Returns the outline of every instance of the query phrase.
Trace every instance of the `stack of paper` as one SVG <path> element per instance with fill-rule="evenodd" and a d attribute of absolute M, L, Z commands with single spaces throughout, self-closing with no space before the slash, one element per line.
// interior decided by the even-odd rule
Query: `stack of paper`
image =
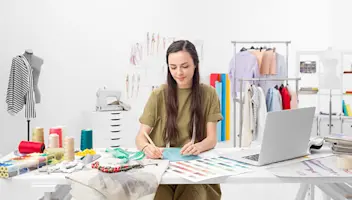
<path fill-rule="evenodd" d="M 332 147 L 331 147 L 334 154 L 352 154 L 352 137 L 341 134 L 333 134 L 333 135 L 325 137 L 325 141 L 329 143 L 331 143 Z"/>

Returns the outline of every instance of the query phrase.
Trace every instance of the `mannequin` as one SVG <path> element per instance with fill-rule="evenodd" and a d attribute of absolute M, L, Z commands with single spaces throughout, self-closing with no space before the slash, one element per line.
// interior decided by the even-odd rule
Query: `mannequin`
<path fill-rule="evenodd" d="M 36 104 L 41 102 L 41 96 L 40 91 L 38 85 L 39 78 L 41 70 L 41 68 L 43 64 L 43 59 L 33 54 L 33 52 L 31 49 L 27 49 L 24 54 L 23 54 L 31 66 L 33 70 L 33 86 L 35 97 Z"/>
<path fill-rule="evenodd" d="M 340 81 L 341 81 L 337 74 L 337 68 L 340 63 L 340 59 L 341 55 L 339 52 L 334 52 L 330 46 L 326 51 L 322 52 L 320 56 L 321 63 L 325 72 L 321 73 L 320 78 L 321 82 L 319 88 L 324 89 L 340 89 Z"/>
<path fill-rule="evenodd" d="M 332 90 L 337 89 L 341 89 L 341 78 L 336 74 L 338 65 L 341 65 L 341 52 L 333 51 L 331 47 L 329 47 L 326 51 L 322 52 L 320 56 L 321 63 L 324 69 L 324 72 L 320 74 L 320 78 L 321 82 L 319 84 L 319 88 L 324 89 L 328 89 L 330 90 L 329 101 L 329 134 L 331 134 L 332 118 Z"/>

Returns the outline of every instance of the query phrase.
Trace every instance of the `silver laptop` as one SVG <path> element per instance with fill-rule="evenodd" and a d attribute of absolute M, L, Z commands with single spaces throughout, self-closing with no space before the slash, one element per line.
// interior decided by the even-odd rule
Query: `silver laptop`
<path fill-rule="evenodd" d="M 300 157 L 308 155 L 308 145 L 315 113 L 315 107 L 308 107 L 306 108 L 301 108 L 274 112 L 270 112 L 267 114 L 265 127 L 264 129 L 263 138 L 260 150 L 254 151 L 255 152 L 249 150 L 247 154 L 246 150 L 238 157 L 233 157 L 235 160 L 253 165 L 260 166 L 282 161 Z"/>

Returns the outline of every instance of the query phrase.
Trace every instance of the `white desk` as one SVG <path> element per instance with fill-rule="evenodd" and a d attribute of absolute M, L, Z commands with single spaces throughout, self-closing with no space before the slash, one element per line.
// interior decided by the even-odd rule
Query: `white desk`
<path fill-rule="evenodd" d="M 288 161 L 264 167 L 255 168 L 255 171 L 235 176 L 225 177 L 204 181 L 198 183 L 205 184 L 248 184 L 259 183 L 266 184 L 289 183 L 300 183 L 301 187 L 297 195 L 297 199 L 302 199 L 306 194 L 309 187 L 307 186 L 316 185 L 321 185 L 329 183 L 340 183 L 351 182 L 351 178 L 349 177 L 314 178 L 281 178 L 274 175 L 267 170 L 268 167 L 273 166 L 278 166 L 286 164 L 293 163 L 297 162 L 297 160 Z M 14 177 L 12 179 L 6 180 L 0 179 L 0 184 L 11 184 L 15 187 L 18 186 L 20 187 L 27 186 L 29 191 L 33 189 L 39 189 L 44 193 L 48 200 L 51 192 L 55 192 L 59 185 L 65 185 L 70 183 L 65 178 L 65 174 L 59 173 L 53 173 L 49 175 L 44 173 L 40 173 L 35 171 L 29 173 Z M 162 178 L 161 184 L 194 184 L 194 183 L 185 179 L 170 173 L 165 173 Z M 232 149 L 217 149 L 221 152 L 235 152 L 238 150 Z M 14 190 L 4 191 L 9 194 L 9 197 Z M 11 199 L 13 198 L 6 198 Z"/>

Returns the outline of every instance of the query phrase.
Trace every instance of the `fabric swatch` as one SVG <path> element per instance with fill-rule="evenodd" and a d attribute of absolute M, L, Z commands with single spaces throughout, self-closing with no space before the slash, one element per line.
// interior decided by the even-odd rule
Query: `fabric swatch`
<path fill-rule="evenodd" d="M 163 151 L 163 159 L 165 160 L 169 160 L 171 162 L 180 161 L 184 161 L 200 159 L 201 157 L 193 155 L 183 155 L 180 153 L 181 149 L 182 148 L 165 148 Z"/>

